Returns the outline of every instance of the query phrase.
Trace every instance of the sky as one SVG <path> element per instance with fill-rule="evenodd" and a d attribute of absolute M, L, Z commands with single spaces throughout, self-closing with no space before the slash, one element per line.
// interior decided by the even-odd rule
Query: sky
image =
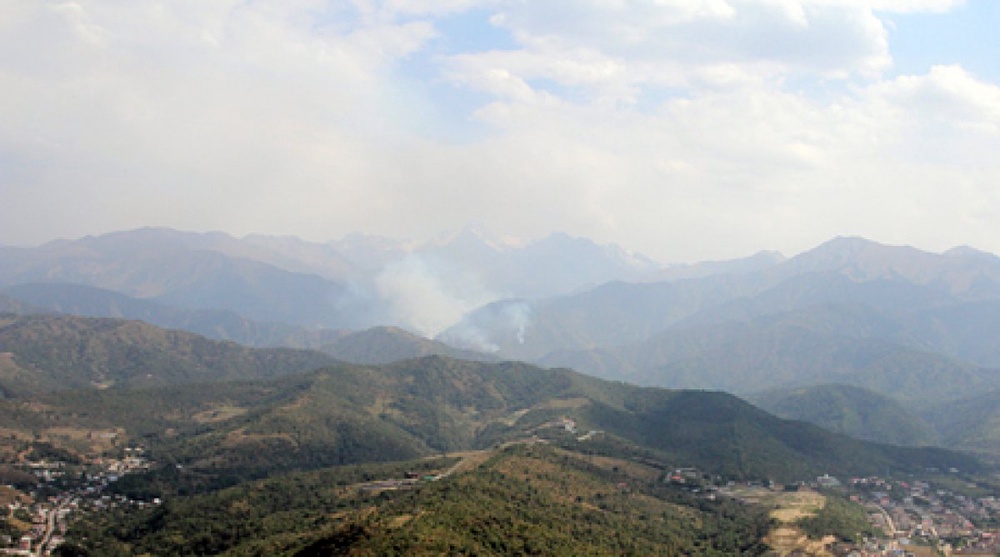
<path fill-rule="evenodd" d="M 471 224 L 505 237 L 538 238 L 557 230 L 624 247 L 666 263 L 740 257 L 764 249 L 794 255 L 835 236 L 860 235 L 876 241 L 937 251 L 964 244 L 1000 254 L 1000 34 L 1000 3 L 993 0 L 370 0 L 76 0 L 0 0 L 0 245 L 26 245 L 144 226 L 297 236 L 319 242 L 357 232 L 420 240 Z"/>

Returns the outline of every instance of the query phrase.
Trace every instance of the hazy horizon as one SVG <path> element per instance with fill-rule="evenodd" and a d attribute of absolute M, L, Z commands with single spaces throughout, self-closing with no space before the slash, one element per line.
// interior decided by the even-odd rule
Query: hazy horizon
<path fill-rule="evenodd" d="M 472 232 L 491 245 L 500 249 L 519 249 L 550 238 L 562 235 L 572 239 L 589 241 L 598 246 L 621 249 L 627 255 L 644 259 L 664 268 L 705 263 L 732 261 L 743 259 L 766 253 L 774 254 L 789 259 L 808 252 L 834 240 L 856 238 L 888 247 L 910 247 L 927 253 L 939 255 L 955 249 L 965 248 L 992 254 L 1000 257 L 1000 253 L 967 244 L 957 244 L 938 249 L 930 249 L 910 244 L 896 244 L 858 235 L 838 234 L 822 240 L 799 251 L 788 253 L 765 247 L 724 258 L 699 258 L 696 253 L 691 260 L 662 261 L 642 252 L 615 242 L 602 242 L 586 236 L 576 235 L 560 230 L 552 230 L 538 237 L 520 237 L 498 234 L 479 225 L 468 225 L 442 231 L 425 238 L 410 238 L 382 235 L 359 230 L 346 233 L 342 236 L 323 240 L 312 240 L 292 234 L 270 234 L 255 232 L 236 234 L 220 229 L 201 230 L 183 229 L 166 226 L 143 226 L 129 229 L 111 230 L 97 233 L 53 238 L 32 244 L 6 244 L 0 243 L 0 247 L 27 249 L 41 248 L 48 244 L 63 242 L 73 242 L 86 239 L 118 234 L 126 234 L 146 230 L 160 230 L 183 234 L 207 235 L 220 234 L 238 240 L 245 240 L 258 237 L 296 240 L 317 245 L 334 245 L 356 237 L 364 237 L 394 242 L 415 249 L 436 245 L 443 245 L 463 233 Z"/>
<path fill-rule="evenodd" d="M 377 2 L 121 3 L 93 0 L 60 3 L 14 0 L 0 18 L 0 245 L 28 245 L 145 226 L 294 236 L 322 242 L 359 230 L 382 236 L 423 240 L 472 222 L 504 236 L 540 238 L 557 229 L 669 262 L 732 259 L 764 249 L 794 255 L 835 236 L 856 236 L 938 252 L 960 244 L 1000 253 L 1000 68 L 1000 46 L 993 38 L 1000 4 L 986 0 L 716 0 L 620 3 L 469 0 L 442 2 Z"/>

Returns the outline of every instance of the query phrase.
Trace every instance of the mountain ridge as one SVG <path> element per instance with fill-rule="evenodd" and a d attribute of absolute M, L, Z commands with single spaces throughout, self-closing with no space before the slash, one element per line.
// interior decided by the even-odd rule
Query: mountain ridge
<path fill-rule="evenodd" d="M 0 351 L 9 354 L 9 365 L 0 378 L 0 389 L 8 395 L 22 396 L 55 390 L 104 388 L 123 385 L 146 387 L 198 380 L 205 381 L 258 378 L 311 369 L 334 363 L 335 359 L 323 353 L 284 348 L 252 349 L 226 341 L 213 341 L 189 332 L 163 329 L 138 321 L 53 315 L 0 315 Z"/>
<path fill-rule="evenodd" d="M 735 478 L 803 479 L 827 472 L 840 475 L 872 474 L 886 469 L 918 471 L 926 467 L 952 467 L 972 471 L 981 466 L 974 459 L 940 449 L 909 449 L 859 441 L 801 422 L 782 420 L 734 396 L 719 392 L 643 388 L 591 378 L 565 369 L 544 369 L 520 363 L 480 363 L 431 356 L 380 366 L 339 365 L 270 379 L 208 384 L 191 383 L 137 390 L 123 389 L 59 391 L 41 396 L 42 406 L 22 405 L 3 425 L 16 431 L 17 423 L 34 424 L 33 432 L 44 437 L 73 422 L 78 427 L 123 427 L 132 436 L 140 437 L 153 454 L 202 474 L 223 474 L 251 478 L 286 470 L 410 458 L 436 453 L 486 448 L 503 441 L 528 438 L 541 427 L 563 432 L 568 419 L 584 430 L 596 430 L 659 456 L 655 458 Z M 125 426 L 123 416 L 136 416 Z M 34 416 L 42 407 L 46 416 Z"/>
<path fill-rule="evenodd" d="M 937 434 L 929 424 L 894 400 L 867 389 L 841 384 L 826 384 L 802 388 L 770 391 L 748 397 L 749 401 L 771 413 L 782 418 L 808 421 L 830 431 L 845 434 L 855 438 L 884 443 L 913 446 L 933 445 L 938 441 Z"/>

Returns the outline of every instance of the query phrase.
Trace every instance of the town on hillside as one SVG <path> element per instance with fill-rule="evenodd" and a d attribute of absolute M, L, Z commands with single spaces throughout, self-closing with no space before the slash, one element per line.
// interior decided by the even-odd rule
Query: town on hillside
<path fill-rule="evenodd" d="M 154 463 L 148 460 L 141 446 L 124 447 L 121 458 L 102 457 L 83 462 L 76 459 L 61 460 L 59 456 L 20 455 L 22 459 L 12 464 L 8 480 L 14 483 L 0 487 L 0 501 L 5 511 L 0 538 L 0 555 L 22 555 L 41 556 L 50 555 L 62 543 L 73 514 L 83 512 L 102 512 L 107 510 L 160 504 L 160 500 L 155 498 L 148 501 L 135 500 L 123 495 L 110 493 L 109 487 L 125 475 L 149 470 Z"/>

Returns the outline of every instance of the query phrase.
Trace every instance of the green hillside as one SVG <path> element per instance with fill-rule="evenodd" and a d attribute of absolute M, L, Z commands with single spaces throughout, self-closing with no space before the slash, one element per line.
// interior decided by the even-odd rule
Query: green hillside
<path fill-rule="evenodd" d="M 664 465 L 694 466 L 733 478 L 797 480 L 825 473 L 860 475 L 887 470 L 920 471 L 930 467 L 972 470 L 979 466 L 972 459 L 947 451 L 891 447 L 858 441 L 800 422 L 780 420 L 726 393 L 641 388 L 590 378 L 568 370 L 547 370 L 516 363 L 491 364 L 453 360 L 434 356 L 380 367 L 344 365 L 269 381 L 174 386 L 156 389 L 63 392 L 32 401 L 6 403 L 0 427 L 57 442 L 57 433 L 66 427 L 117 428 L 148 446 L 159 461 L 183 464 L 193 485 L 221 485 L 248 478 L 264 477 L 277 471 L 409 458 L 452 451 L 485 448 L 504 441 L 529 438 L 543 431 L 563 431 L 568 420 L 581 432 L 595 430 L 605 432 L 590 444 L 596 452 L 606 445 L 618 451 L 622 442 Z M 564 433 L 567 444 L 575 435 Z"/>
<path fill-rule="evenodd" d="M 870 441 L 900 445 L 920 446 L 934 444 L 938 437 L 933 429 L 914 412 L 909 411 L 899 403 L 887 397 L 866 389 L 845 385 L 819 385 L 805 388 L 769 391 L 750 397 L 751 402 L 779 417 L 807 421 L 831 431 Z"/>
<path fill-rule="evenodd" d="M 865 388 L 897 399 L 922 402 L 962 398 L 1000 384 L 1000 373 L 927 351 L 915 349 L 882 339 L 842 334 L 842 327 L 824 327 L 820 318 L 808 319 L 808 313 L 826 315 L 833 314 L 823 307 L 754 319 L 747 322 L 734 322 L 670 330 L 640 343 L 614 348 L 554 354 L 544 360 L 544 365 L 564 365 L 610 379 L 622 379 L 641 384 L 677 388 L 707 388 L 747 394 L 773 389 L 792 388 L 835 382 Z"/>
<path fill-rule="evenodd" d="M 183 330 L 217 340 L 228 340 L 249 346 L 260 347 L 279 346 L 320 350 L 342 361 L 366 364 L 379 364 L 434 354 L 473 360 L 490 360 L 491 356 L 468 350 L 460 350 L 395 327 L 375 327 L 360 331 L 334 330 L 255 321 L 242 317 L 233 311 L 185 309 L 127 296 L 116 292 L 90 286 L 58 283 L 33 283 L 17 285 L 4 289 L 0 295 L 0 313 L 7 307 L 9 313 L 39 313 L 43 311 L 88 317 L 138 320 L 163 328 Z"/>
<path fill-rule="evenodd" d="M 16 316 L 8 314 L 0 317 L 0 353 L 6 354 L 7 366 L 0 366 L 0 388 L 8 397 L 58 389 L 159 386 L 179 383 L 274 377 L 293 372 L 313 369 L 333 363 L 335 359 L 321 353 L 288 349 L 251 349 L 229 342 L 212 341 L 190 333 L 162 329 L 136 321 L 48 315 Z"/>
<path fill-rule="evenodd" d="M 929 423 L 948 441 L 948 447 L 985 454 L 994 460 L 1000 459 L 1000 391 L 994 390 L 966 399 L 938 404 L 925 408 L 921 415 Z"/>
<path fill-rule="evenodd" d="M 153 465 L 150 470 L 126 475 L 109 487 L 110 493 L 163 504 L 84 515 L 66 550 L 86 555 L 326 555 L 339 552 L 362 555 L 422 553 L 597 555 L 639 554 L 704 555 L 759 554 L 767 517 L 730 499 L 711 501 L 663 481 L 669 470 L 691 468 L 698 483 L 749 480 L 800 481 L 827 473 L 839 476 L 923 473 L 929 469 L 979 472 L 986 469 L 974 458 L 946 450 L 906 448 L 859 441 L 803 422 L 780 419 L 728 393 L 647 388 L 593 378 L 562 368 L 547 369 L 516 362 L 475 362 L 434 355 L 382 365 L 330 364 L 329 356 L 305 351 L 252 349 L 129 321 L 48 316 L 8 317 L 0 323 L 0 372 L 7 384 L 22 387 L 0 402 L 0 459 L 11 464 L 32 453 L 82 465 L 140 444 Z M 369 483 L 409 473 L 438 479 L 388 491 Z"/>
<path fill-rule="evenodd" d="M 341 468 L 275 478 L 205 495 L 178 499 L 154 509 L 125 516 L 100 516 L 79 526 L 70 539 L 80 539 L 88 555 L 207 555 L 374 555 L 431 554 L 502 555 L 710 555 L 761 554 L 765 548 L 760 541 L 770 524 L 764 510 L 741 505 L 731 500 L 707 501 L 662 483 L 662 472 L 625 459 L 599 459 L 580 453 L 537 444 L 515 446 L 466 457 L 456 474 L 401 490 L 364 489 L 374 481 L 401 477 L 405 471 L 417 474 L 440 473 L 449 469 L 450 460 L 430 460 L 392 465 Z"/>
<path fill-rule="evenodd" d="M 929 468 L 954 467 L 965 470 L 978 469 L 975 460 L 942 450 L 895 447 L 860 441 L 801 422 L 778 419 L 731 395 L 714 392 L 644 389 L 633 392 L 624 410 L 596 403 L 585 410 L 589 418 L 609 430 L 640 445 L 661 451 L 673 462 L 686 462 L 730 477 L 743 478 L 770 478 L 782 481 L 810 477 L 823 471 L 840 475 L 862 475 L 893 470 L 914 472 Z"/>
<path fill-rule="evenodd" d="M 436 341 L 430 340 L 396 327 L 375 327 L 364 331 L 346 333 L 331 341 L 319 344 L 316 348 L 343 361 L 362 364 L 382 364 L 430 355 L 441 355 L 461 359 L 491 361 L 496 359 L 485 354 L 468 350 L 459 350 Z"/>
<path fill-rule="evenodd" d="M 0 299 L 0 312 L 4 307 L 3 298 L 39 309 L 31 312 L 10 310 L 14 313 L 39 313 L 43 311 L 90 317 L 116 318 L 142 321 L 163 328 L 183 330 L 217 340 L 228 340 L 251 346 L 281 346 L 308 348 L 339 337 L 342 333 L 327 329 L 302 327 L 281 323 L 254 321 L 228 310 L 188 309 L 124 295 L 110 290 L 78 284 L 45 282 L 14 285 L 4 289 Z"/>

